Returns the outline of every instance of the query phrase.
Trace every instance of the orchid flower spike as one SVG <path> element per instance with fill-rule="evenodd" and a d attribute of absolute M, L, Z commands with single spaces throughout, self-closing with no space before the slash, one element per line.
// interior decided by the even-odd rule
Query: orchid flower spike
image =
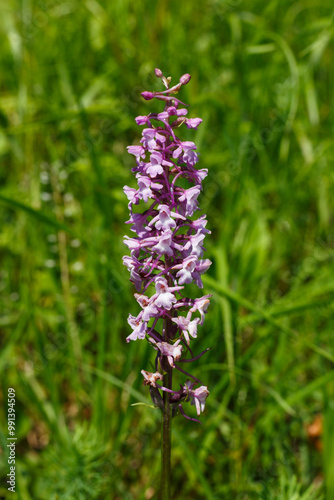
<path fill-rule="evenodd" d="M 207 169 L 197 169 L 200 155 L 194 142 L 178 138 L 175 133 L 184 125 L 189 129 L 197 129 L 203 120 L 199 118 L 187 118 L 188 111 L 175 96 L 191 79 L 190 74 L 184 74 L 176 85 L 170 86 L 171 77 L 165 77 L 160 69 L 156 68 L 155 73 L 166 89 L 159 92 L 144 91 L 141 96 L 148 101 L 155 99 L 165 104 L 161 113 L 151 113 L 146 116 L 138 116 L 135 122 L 143 127 L 140 144 L 128 146 L 128 152 L 134 156 L 135 165 L 132 170 L 136 178 L 137 187 L 124 186 L 124 190 L 129 202 L 130 217 L 128 223 L 135 236 L 125 236 L 124 242 L 131 253 L 122 259 L 130 274 L 130 279 L 136 288 L 135 298 L 141 309 L 137 316 L 129 315 L 128 322 L 133 331 L 127 336 L 127 342 L 147 339 L 156 352 L 155 374 L 142 369 L 145 385 L 149 385 L 154 405 L 161 407 L 163 391 L 172 393 L 171 404 L 187 418 L 197 421 L 185 414 L 182 405 L 188 403 L 195 406 L 197 415 L 203 412 L 209 391 L 198 379 L 179 368 L 178 362 L 192 362 L 209 349 L 196 356 L 192 351 L 194 341 L 200 333 L 210 300 L 210 295 L 201 296 L 195 299 L 186 298 L 186 287 L 192 283 L 202 288 L 201 275 L 207 271 L 211 264 L 210 259 L 203 259 L 205 236 L 211 232 L 205 228 L 207 223 L 205 215 L 196 218 L 195 214 L 200 209 L 198 200 L 202 189 L 202 183 L 207 174 Z M 164 385 L 164 374 L 175 370 L 190 376 L 191 381 L 183 382 L 178 391 Z"/>

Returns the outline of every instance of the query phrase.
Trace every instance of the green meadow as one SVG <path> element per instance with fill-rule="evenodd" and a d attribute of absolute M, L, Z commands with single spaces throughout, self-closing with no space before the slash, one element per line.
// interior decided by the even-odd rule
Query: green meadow
<path fill-rule="evenodd" d="M 192 345 L 196 355 L 208 347 L 212 349 L 192 365 L 192 373 L 199 375 L 210 391 L 201 425 L 178 416 L 173 421 L 172 450 L 172 499 L 245 500 L 334 500 L 334 195 L 334 92 L 334 39 L 333 6 L 331 1 L 243 0 L 171 1 L 125 0 L 2 0 L 0 7 L 0 415 L 0 498 L 24 500 L 159 500 L 160 473 L 160 411 L 144 406 L 152 404 L 139 371 L 152 367 L 155 351 L 144 341 L 125 343 L 130 330 L 126 317 L 139 311 L 122 257 L 129 253 L 122 236 L 129 234 L 127 201 L 122 186 L 134 186 L 134 157 L 126 153 L 126 145 L 139 143 L 141 131 L 134 118 L 158 110 L 157 103 L 144 101 L 139 94 L 145 90 L 163 90 L 153 71 L 157 66 L 176 83 L 182 74 L 190 73 L 193 77 L 178 97 L 189 105 L 189 117 L 204 118 L 198 130 L 179 129 L 183 139 L 195 141 L 201 156 L 198 166 L 209 170 L 199 202 L 212 234 L 206 237 L 206 257 L 214 263 L 204 278 L 204 293 L 214 294 L 206 319 Z M 8 491 L 7 388 L 15 389 L 16 493 Z M 194 406 L 186 411 L 195 417 Z"/>

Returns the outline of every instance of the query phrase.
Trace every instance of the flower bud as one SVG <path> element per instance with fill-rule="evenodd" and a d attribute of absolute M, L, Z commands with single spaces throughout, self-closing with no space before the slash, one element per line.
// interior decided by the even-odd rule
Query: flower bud
<path fill-rule="evenodd" d="M 145 91 L 141 93 L 141 95 L 145 100 L 149 100 L 153 99 L 154 95 L 154 93 L 147 91 Z"/>
<path fill-rule="evenodd" d="M 184 117 L 178 117 L 171 125 L 172 128 L 175 128 L 180 126 L 185 122 L 186 118 Z"/>
<path fill-rule="evenodd" d="M 180 79 L 180 83 L 183 85 L 185 85 L 190 81 L 191 77 L 191 75 L 189 74 L 186 74 L 182 75 Z"/>
<path fill-rule="evenodd" d="M 155 68 L 155 75 L 159 78 L 163 77 L 163 74 L 161 70 L 157 68 Z"/>

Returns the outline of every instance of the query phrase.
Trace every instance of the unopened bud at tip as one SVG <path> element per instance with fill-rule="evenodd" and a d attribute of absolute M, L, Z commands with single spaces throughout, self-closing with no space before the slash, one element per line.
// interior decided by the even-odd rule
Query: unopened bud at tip
<path fill-rule="evenodd" d="M 161 70 L 157 68 L 155 68 L 155 75 L 159 78 L 163 77 L 163 74 Z"/>
<path fill-rule="evenodd" d="M 186 74 L 182 75 L 180 79 L 180 83 L 183 85 L 185 85 L 190 81 L 191 77 L 191 75 L 189 74 Z"/>
<path fill-rule="evenodd" d="M 141 96 L 146 100 L 151 100 L 154 96 L 153 92 L 145 91 L 141 93 Z"/>

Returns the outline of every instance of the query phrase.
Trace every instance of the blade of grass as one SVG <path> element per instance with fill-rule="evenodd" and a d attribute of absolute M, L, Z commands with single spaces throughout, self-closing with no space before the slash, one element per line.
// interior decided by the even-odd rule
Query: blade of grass
<path fill-rule="evenodd" d="M 235 364 L 234 357 L 233 332 L 232 319 L 232 314 L 230 301 L 227 298 L 219 297 L 219 302 L 221 309 L 222 318 L 224 327 L 223 332 L 226 346 L 227 360 L 229 368 L 230 378 L 232 384 L 235 385 L 235 375 L 234 368 Z M 222 247 L 214 253 L 216 258 L 218 278 L 220 283 L 225 287 L 227 287 L 228 281 L 228 268 L 225 249 Z"/>
<path fill-rule="evenodd" d="M 186 443 L 181 434 L 175 428 L 173 425 L 172 433 L 173 437 L 175 437 L 178 443 L 183 450 L 184 454 L 183 459 L 189 463 L 189 467 L 185 467 L 185 472 L 190 470 L 194 472 L 195 478 L 197 478 L 202 487 L 204 492 L 207 499 L 212 500 L 218 500 L 214 493 L 209 483 L 206 479 L 201 470 L 199 465 L 189 447 Z"/>
<path fill-rule="evenodd" d="M 203 276 L 203 283 L 208 287 L 220 293 L 224 296 L 229 298 L 234 302 L 257 314 L 261 318 L 267 321 L 268 323 L 282 331 L 283 331 L 300 339 L 300 336 L 297 331 L 283 325 L 277 321 L 269 314 L 261 308 L 257 306 L 255 306 L 249 301 L 241 296 L 237 293 L 225 287 L 212 278 L 208 276 Z M 301 339 L 301 342 L 307 346 L 315 352 L 334 363 L 334 356 L 323 349 L 317 346 L 312 342 L 305 339 Z"/>
<path fill-rule="evenodd" d="M 59 230 L 63 230 L 69 233 L 75 237 L 75 232 L 70 228 L 64 224 L 57 221 L 57 220 L 46 215 L 42 212 L 20 202 L 16 200 L 7 197 L 0 194 L 0 201 L 7 205 L 8 205 L 12 208 L 20 209 L 37 220 L 41 222 L 51 226 Z"/>
<path fill-rule="evenodd" d="M 285 317 L 283 316 L 298 314 L 304 311 L 307 311 L 329 305 L 334 303 L 334 297 L 329 297 L 322 300 L 316 301 L 306 302 L 294 305 L 284 307 L 284 305 L 271 307 L 270 304 L 266 309 L 270 311 L 270 314 L 273 318 L 278 317 Z M 249 314 L 244 316 L 239 319 L 239 323 L 242 328 L 245 325 L 250 325 L 260 320 L 258 314 Z"/>
<path fill-rule="evenodd" d="M 86 371 L 94 374 L 102 378 L 116 387 L 118 387 L 128 393 L 138 401 L 147 404 L 145 405 L 150 405 L 151 401 L 138 391 L 134 389 L 130 385 L 111 374 L 105 372 L 97 368 L 85 364 L 81 364 L 81 368 Z"/>

